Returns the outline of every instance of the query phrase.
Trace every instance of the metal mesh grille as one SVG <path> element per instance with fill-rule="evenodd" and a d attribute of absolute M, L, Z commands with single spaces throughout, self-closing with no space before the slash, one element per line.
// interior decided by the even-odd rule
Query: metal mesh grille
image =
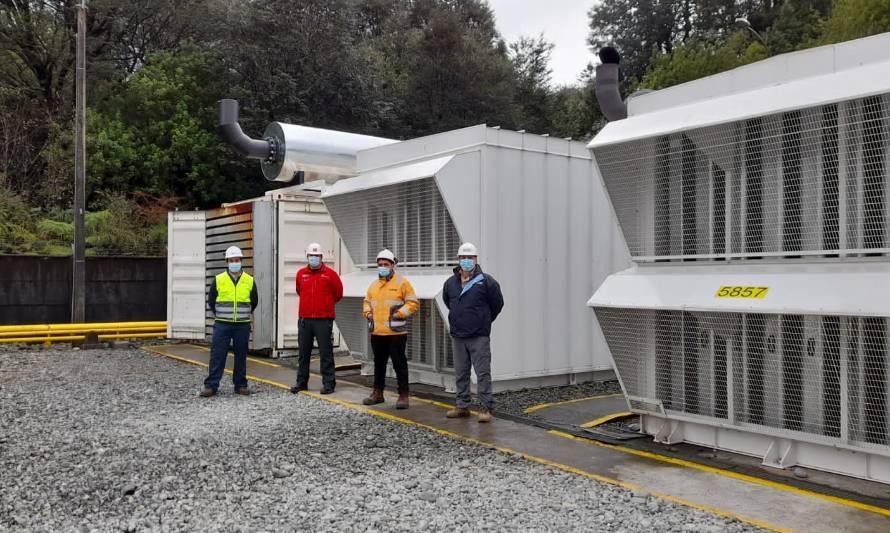
<path fill-rule="evenodd" d="M 443 266 L 456 264 L 455 251 L 461 243 L 458 233 L 433 178 L 419 180 L 349 193 L 325 198 L 325 203 L 351 255 L 358 266 L 375 265 L 377 252 L 385 248 L 391 249 L 399 259 L 401 266 Z"/>
<path fill-rule="evenodd" d="M 593 149 L 632 255 L 638 261 L 697 259 L 725 260 L 750 257 L 889 253 L 886 174 L 890 161 L 890 93 L 841 103 L 771 115 Z"/>
<path fill-rule="evenodd" d="M 798 438 L 828 440 L 890 450 L 888 429 L 887 332 L 887 318 L 691 312 L 601 308 L 595 310 L 615 361 L 617 371 L 629 397 L 637 398 L 634 408 L 659 414 L 659 404 L 668 413 L 691 415 L 737 426 L 753 425 L 770 428 L 772 433 L 793 434 Z"/>
<path fill-rule="evenodd" d="M 207 294 L 211 283 L 215 283 L 215 276 L 226 270 L 225 250 L 231 246 L 238 246 L 242 251 L 243 255 L 242 264 L 244 269 L 253 272 L 254 263 L 253 254 L 253 213 L 251 204 L 244 204 L 236 206 L 207 211 L 205 244 L 206 248 L 206 273 L 205 294 Z M 208 341 L 212 338 L 214 319 L 212 312 L 206 308 L 205 313 L 205 334 Z"/>
<path fill-rule="evenodd" d="M 406 351 L 406 355 L 411 366 L 447 371 L 453 368 L 453 352 L 445 323 L 433 300 L 421 299 L 420 308 L 409 320 L 409 333 Z M 362 315 L 362 298 L 354 297 L 345 297 L 336 305 L 337 323 L 351 353 L 360 359 L 373 362 L 366 321 Z"/>
<path fill-rule="evenodd" d="M 355 357 L 367 360 L 366 354 L 369 352 L 367 343 L 368 333 L 367 323 L 362 314 L 363 299 L 355 297 L 344 297 L 337 303 L 335 308 L 336 316 L 336 324 L 351 354 Z"/>

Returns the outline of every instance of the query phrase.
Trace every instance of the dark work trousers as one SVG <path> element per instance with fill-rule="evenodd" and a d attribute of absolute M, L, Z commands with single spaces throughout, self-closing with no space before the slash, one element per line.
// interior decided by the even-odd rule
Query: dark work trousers
<path fill-rule="evenodd" d="M 247 353 L 251 326 L 249 322 L 235 323 L 216 321 L 214 325 L 212 338 L 210 360 L 208 377 L 204 381 L 205 388 L 216 390 L 219 386 L 226 364 L 227 355 L 231 345 L 234 352 L 233 377 L 233 384 L 236 389 L 248 386 L 247 377 Z"/>
<path fill-rule="evenodd" d="M 336 383 L 332 339 L 333 318 L 300 318 L 298 324 L 299 362 L 296 384 L 299 388 L 308 387 L 310 360 L 314 342 L 317 342 L 320 358 L 320 368 L 325 389 L 335 389 Z"/>
<path fill-rule="evenodd" d="M 406 355 L 407 335 L 371 335 L 371 344 L 374 355 L 374 389 L 384 390 L 385 382 L 388 359 L 391 359 L 396 374 L 398 391 L 400 395 L 409 393 L 408 375 L 408 368 Z"/>
<path fill-rule="evenodd" d="M 469 408 L 471 400 L 470 390 L 471 374 L 471 366 L 477 377 L 477 393 L 480 402 L 485 409 L 492 410 L 494 406 L 491 379 L 491 361 L 490 338 L 484 336 L 465 338 L 458 338 L 452 336 L 456 390 L 456 407 L 461 408 Z"/>

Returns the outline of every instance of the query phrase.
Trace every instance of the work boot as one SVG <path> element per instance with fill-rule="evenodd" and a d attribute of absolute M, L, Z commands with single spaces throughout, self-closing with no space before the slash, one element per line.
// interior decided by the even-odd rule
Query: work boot
<path fill-rule="evenodd" d="M 235 394 L 244 396 L 248 396 L 251 395 L 251 390 L 247 387 L 240 387 L 235 389 Z"/>
<path fill-rule="evenodd" d="M 199 394 L 200 397 L 207 398 L 211 397 L 216 395 L 217 391 L 216 389 L 208 388 L 204 388 Z"/>
<path fill-rule="evenodd" d="M 300 392 L 309 390 L 307 389 L 309 388 L 305 385 L 295 385 L 294 387 L 290 388 L 290 392 L 293 394 L 297 394 Z"/>
<path fill-rule="evenodd" d="M 325 395 L 333 394 L 335 392 L 335 388 L 333 387 L 324 387 L 320 392 L 320 394 Z"/>
<path fill-rule="evenodd" d="M 478 418 L 478 423 L 490 423 L 492 419 L 491 413 L 489 409 L 484 408 L 479 411 Z"/>
<path fill-rule="evenodd" d="M 383 390 L 374 388 L 376 389 L 372 389 L 371 393 L 369 397 L 364 399 L 363 402 L 364 405 L 374 405 L 384 403 Z"/>
<path fill-rule="evenodd" d="M 409 408 L 409 398 L 407 394 L 399 394 L 398 400 L 395 405 L 396 409 L 400 410 Z"/>
<path fill-rule="evenodd" d="M 470 416 L 470 411 L 466 408 L 460 408 L 456 407 L 446 412 L 446 418 L 465 418 Z"/>

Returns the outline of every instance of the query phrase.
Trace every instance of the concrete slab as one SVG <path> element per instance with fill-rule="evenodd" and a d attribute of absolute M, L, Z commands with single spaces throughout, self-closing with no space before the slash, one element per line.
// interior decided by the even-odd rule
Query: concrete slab
<path fill-rule="evenodd" d="M 530 460 L 594 479 L 653 494 L 671 501 L 729 516 L 776 531 L 835 532 L 839 531 L 860 532 L 890 531 L 890 509 L 764 480 L 759 480 L 713 468 L 691 468 L 659 459 L 655 456 L 641 456 L 638 451 L 607 445 L 505 420 L 496 420 L 490 424 L 478 424 L 475 418 L 450 420 L 444 417 L 445 403 L 414 398 L 410 409 L 401 411 L 394 410 L 394 396 L 389 394 L 387 404 L 370 408 L 360 405 L 369 389 L 357 384 L 339 381 L 336 394 L 324 397 L 314 392 L 321 388 L 320 378 L 312 376 L 309 396 L 401 423 L 423 427 L 454 438 L 464 439 L 507 452 L 520 454 Z M 287 389 L 293 377 L 293 369 L 251 359 L 247 365 L 250 379 Z M 206 350 L 182 344 L 147 347 L 147 351 L 188 363 L 206 366 L 209 354 Z"/>

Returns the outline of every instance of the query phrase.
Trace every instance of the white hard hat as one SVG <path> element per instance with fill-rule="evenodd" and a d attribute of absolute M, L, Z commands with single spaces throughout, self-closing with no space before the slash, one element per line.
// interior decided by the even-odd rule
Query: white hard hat
<path fill-rule="evenodd" d="M 226 249 L 225 255 L 225 259 L 236 258 L 242 258 L 243 254 L 240 248 L 236 246 L 231 246 Z"/>
<path fill-rule="evenodd" d="M 467 242 L 462 244 L 459 248 L 457 255 L 460 256 L 478 256 L 477 247 L 471 243 Z"/>
<path fill-rule="evenodd" d="M 321 245 L 317 243 L 310 243 L 306 248 L 306 256 L 313 255 L 323 255 L 323 251 Z"/>
<path fill-rule="evenodd" d="M 383 259 L 388 260 L 396 264 L 396 259 L 393 252 L 388 249 L 384 249 L 377 254 L 376 260 L 380 260 Z"/>

